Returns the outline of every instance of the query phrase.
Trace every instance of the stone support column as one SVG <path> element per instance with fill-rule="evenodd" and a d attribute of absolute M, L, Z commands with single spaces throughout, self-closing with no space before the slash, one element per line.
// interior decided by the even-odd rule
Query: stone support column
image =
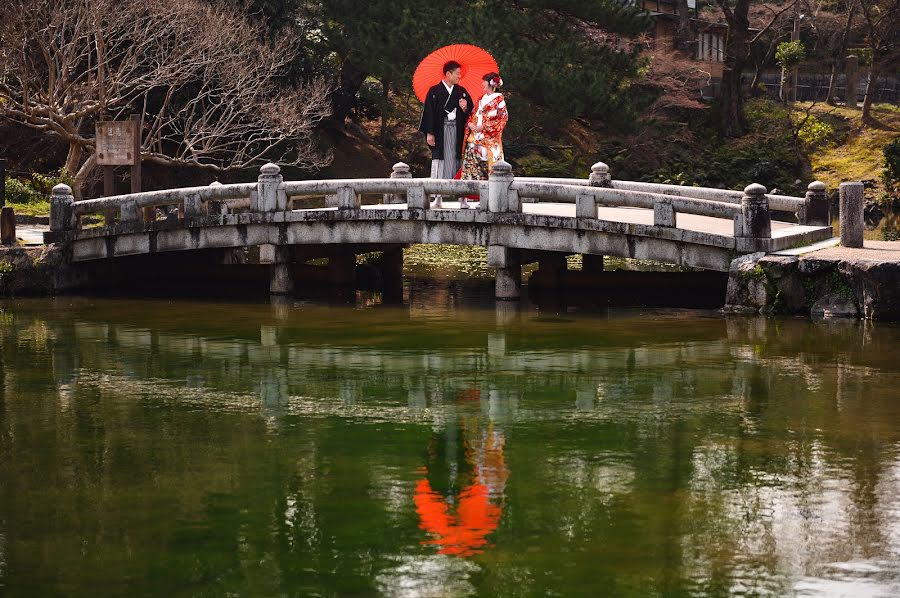
<path fill-rule="evenodd" d="M 514 300 L 519 299 L 521 292 L 521 266 L 519 250 L 497 245 L 490 245 L 488 249 L 488 266 L 495 269 L 495 298 L 503 300 Z"/>
<path fill-rule="evenodd" d="M 540 287 L 557 289 L 564 286 L 565 273 L 567 272 L 567 262 L 566 255 L 562 253 L 552 252 L 542 252 L 538 260 L 539 266 L 538 271 L 531 276 L 537 276 L 537 282 Z"/>
<path fill-rule="evenodd" d="M 582 272 L 591 274 L 602 273 L 604 270 L 604 255 L 584 254 L 582 256 Z"/>
<path fill-rule="evenodd" d="M 356 255 L 351 251 L 339 251 L 329 256 L 328 260 L 329 282 L 336 285 L 351 285 L 355 284 Z"/>

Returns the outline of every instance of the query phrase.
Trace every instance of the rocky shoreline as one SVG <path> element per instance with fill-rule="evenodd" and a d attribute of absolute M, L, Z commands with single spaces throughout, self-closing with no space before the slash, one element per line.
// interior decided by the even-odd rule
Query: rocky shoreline
<path fill-rule="evenodd" d="M 814 318 L 827 317 L 861 318 L 888 321 L 900 321 L 900 260 L 875 253 L 870 257 L 862 258 L 848 250 L 836 249 L 797 256 L 754 254 L 739 257 L 733 261 L 730 268 L 725 310 L 729 313 L 753 313 L 809 316 Z"/>

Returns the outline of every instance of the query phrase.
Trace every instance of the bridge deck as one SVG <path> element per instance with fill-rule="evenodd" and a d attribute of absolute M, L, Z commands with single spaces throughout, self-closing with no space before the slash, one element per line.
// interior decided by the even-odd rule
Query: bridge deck
<path fill-rule="evenodd" d="M 732 220 L 690 214 L 678 213 L 676 217 L 677 227 L 681 229 L 730 237 L 734 237 L 734 224 Z M 652 209 L 624 207 L 609 207 L 599 206 L 598 211 L 598 219 L 608 221 L 652 226 L 654 222 L 654 213 Z M 538 203 L 524 203 L 523 213 L 573 218 L 576 216 L 576 205 L 568 203 L 557 203 L 542 202 Z M 772 238 L 778 238 L 812 231 L 822 228 L 817 226 L 808 226 L 772 220 Z M 406 204 L 390 204 L 388 205 L 365 205 L 362 209 L 407 209 Z M 443 201 L 444 210 L 459 210 L 459 202 Z M 321 208 L 307 211 L 335 210 L 338 208 Z"/>

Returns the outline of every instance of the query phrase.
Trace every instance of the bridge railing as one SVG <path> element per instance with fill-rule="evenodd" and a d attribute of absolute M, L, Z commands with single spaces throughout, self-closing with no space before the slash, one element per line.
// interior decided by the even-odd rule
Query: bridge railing
<path fill-rule="evenodd" d="M 55 186 L 51 200 L 51 231 L 80 229 L 82 217 L 97 214 L 107 216 L 107 225 L 116 219 L 121 223 L 141 224 L 150 208 L 177 205 L 180 218 L 190 218 L 227 213 L 234 210 L 248 210 L 254 213 L 284 212 L 294 209 L 294 201 L 309 197 L 324 197 L 328 206 L 344 212 L 362 210 L 362 196 L 378 195 L 384 204 L 406 204 L 407 210 L 428 210 L 430 196 L 439 195 L 453 197 L 478 196 L 480 210 L 495 213 L 522 213 L 524 203 L 539 201 L 575 204 L 575 218 L 597 219 L 599 206 L 653 209 L 655 226 L 673 228 L 677 226 L 677 213 L 733 220 L 734 236 L 755 239 L 771 239 L 771 210 L 797 213 L 800 224 L 830 226 L 825 185 L 817 181 L 810 184 L 805 198 L 768 194 L 766 188 L 758 184 L 749 185 L 743 192 L 728 190 L 612 180 L 607 165 L 596 163 L 587 179 L 554 179 L 513 176 L 509 163 L 501 161 L 495 164 L 488 181 L 413 179 L 406 164 L 396 163 L 389 178 L 284 181 L 277 164 L 267 164 L 262 167 L 257 182 L 153 191 L 74 202 L 70 188 L 64 185 Z"/>

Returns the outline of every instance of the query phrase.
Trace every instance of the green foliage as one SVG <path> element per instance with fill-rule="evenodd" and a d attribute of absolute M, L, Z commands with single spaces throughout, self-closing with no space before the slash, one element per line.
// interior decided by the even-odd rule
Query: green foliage
<path fill-rule="evenodd" d="M 892 185 L 900 183 L 900 138 L 899 136 L 885 146 L 883 150 L 884 158 L 884 170 L 883 177 L 886 184 Z"/>
<path fill-rule="evenodd" d="M 802 192 L 793 186 L 803 171 L 803 163 L 794 146 L 790 111 L 782 104 L 763 99 L 748 101 L 745 105 L 745 113 L 749 126 L 748 134 L 738 139 L 723 138 L 717 133 L 711 113 L 691 124 L 687 133 L 660 126 L 652 150 L 627 155 L 620 161 L 614 161 L 612 167 L 616 178 L 630 178 L 670 184 L 707 186 L 740 190 L 753 181 L 762 184 L 769 189 L 777 188 L 786 192 Z M 674 135 L 685 137 L 684 141 L 672 142 Z"/>
<path fill-rule="evenodd" d="M 400 92 L 409 89 L 413 72 L 419 61 L 432 50 L 451 43 L 471 43 L 485 48 L 497 58 L 509 92 L 545 106 L 555 114 L 570 117 L 598 115 L 625 121 L 631 112 L 629 81 L 637 75 L 641 64 L 637 52 L 621 51 L 591 41 L 589 29 L 603 29 L 606 33 L 637 34 L 648 28 L 649 20 L 638 8 L 612 0 L 599 0 L 595 2 L 534 0 L 518 3 L 501 0 L 483 0 L 476 3 L 453 0 L 437 3 L 426 0 L 411 0 L 399 4 L 391 0 L 373 0 L 363 3 L 352 0 L 325 0 L 312 8 L 307 16 L 321 26 L 323 45 L 342 59 L 342 72 L 353 70 L 347 68 L 348 61 L 361 72 L 382 81 L 388 81 Z"/>
<path fill-rule="evenodd" d="M 24 182 L 16 178 L 6 177 L 6 201 L 11 204 L 30 204 L 39 202 L 44 199 L 36 189 L 32 185 L 30 181 Z"/>
<path fill-rule="evenodd" d="M 776 62 L 783 68 L 788 69 L 798 65 L 805 59 L 806 52 L 804 44 L 799 39 L 794 41 L 782 42 L 778 44 L 775 55 Z"/>
<path fill-rule="evenodd" d="M 14 265 L 8 261 L 0 261 L 0 283 L 12 277 L 14 273 L 15 269 Z"/>
<path fill-rule="evenodd" d="M 11 204 L 36 204 L 47 202 L 54 186 L 63 183 L 73 187 L 74 179 L 64 168 L 49 175 L 38 173 L 32 173 L 30 177 L 22 178 L 6 178 L 6 194 L 7 202 Z"/>
<path fill-rule="evenodd" d="M 514 169 L 517 172 L 527 173 L 528 176 L 543 177 L 570 178 L 578 171 L 572 167 L 575 160 L 572 150 L 564 150 L 559 157 L 548 157 L 538 154 L 532 153 L 515 160 Z"/>
<path fill-rule="evenodd" d="M 836 131 L 833 126 L 811 115 L 802 125 L 798 131 L 798 135 L 800 139 L 809 150 L 824 145 L 830 141 Z"/>
<path fill-rule="evenodd" d="M 872 48 L 858 48 L 853 50 L 853 52 L 858 58 L 858 64 L 861 66 L 871 66 L 873 59 L 873 52 Z"/>

